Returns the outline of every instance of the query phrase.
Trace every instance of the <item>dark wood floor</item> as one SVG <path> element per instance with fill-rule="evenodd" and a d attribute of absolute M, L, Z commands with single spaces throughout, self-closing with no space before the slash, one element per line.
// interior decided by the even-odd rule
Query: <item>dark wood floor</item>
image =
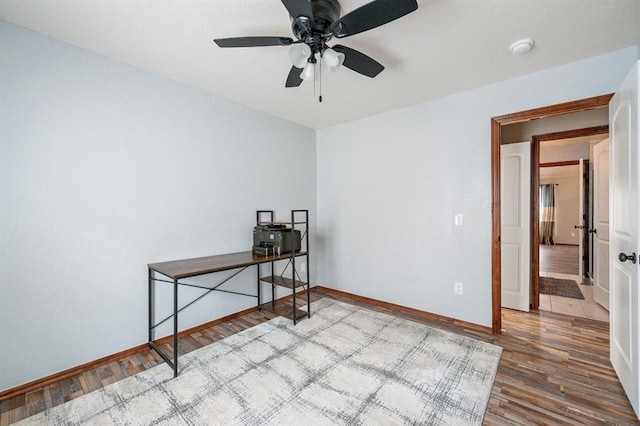
<path fill-rule="evenodd" d="M 312 294 L 312 300 L 329 297 L 451 331 L 496 344 L 504 348 L 484 421 L 485 425 L 503 425 L 507 424 L 526 425 L 539 424 L 552 425 L 639 424 L 608 359 L 608 323 L 544 312 L 525 312 L 503 310 L 503 335 L 495 336 L 454 325 L 441 323 L 418 315 L 400 312 L 351 298 L 315 290 Z M 146 350 L 141 353 L 101 366 L 87 372 L 1 402 L 0 426 L 4 426 L 112 383 L 162 363 L 154 352 Z M 272 318 L 274 314 L 263 311 L 254 312 L 188 336 L 180 340 L 180 353 L 186 353 Z"/>
<path fill-rule="evenodd" d="M 578 252 L 578 246 L 572 245 L 549 245 L 539 244 L 540 255 L 539 258 L 541 272 L 551 272 L 575 275 L 579 275 Z"/>

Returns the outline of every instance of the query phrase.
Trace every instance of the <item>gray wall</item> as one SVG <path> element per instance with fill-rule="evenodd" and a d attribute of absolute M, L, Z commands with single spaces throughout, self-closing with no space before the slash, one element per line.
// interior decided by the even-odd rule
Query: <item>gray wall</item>
<path fill-rule="evenodd" d="M 144 343 L 147 339 L 147 263 L 207 255 L 250 250 L 256 209 L 275 209 L 285 220 L 291 208 L 308 208 L 315 223 L 316 183 L 316 152 L 314 131 L 90 52 L 0 21 L 0 274 L 2 278 L 0 302 L 0 391 Z M 255 305 L 255 299 L 225 294 L 211 294 L 180 316 L 180 328 L 190 327 Z M 241 274 L 230 288 L 255 292 L 255 271 L 251 269 Z M 169 299 L 159 290 L 162 312 L 170 311 Z M 200 291 L 184 291 L 181 303 Z M 204 278 L 205 282 L 219 281 L 225 275 Z"/>

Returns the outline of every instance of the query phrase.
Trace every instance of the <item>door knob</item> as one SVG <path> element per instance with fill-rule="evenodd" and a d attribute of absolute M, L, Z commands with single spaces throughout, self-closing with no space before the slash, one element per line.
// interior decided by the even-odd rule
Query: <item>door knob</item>
<path fill-rule="evenodd" d="M 586 227 L 583 225 L 575 225 L 574 228 L 577 229 L 583 229 Z"/>
<path fill-rule="evenodd" d="M 589 229 L 588 232 L 592 234 L 596 234 L 597 233 L 597 229 L 593 228 L 595 229 Z"/>
<path fill-rule="evenodd" d="M 621 262 L 626 262 L 624 261 L 630 260 L 634 265 L 636 262 L 636 254 L 635 252 L 630 255 L 628 255 L 624 253 L 619 253 L 618 258 Z"/>

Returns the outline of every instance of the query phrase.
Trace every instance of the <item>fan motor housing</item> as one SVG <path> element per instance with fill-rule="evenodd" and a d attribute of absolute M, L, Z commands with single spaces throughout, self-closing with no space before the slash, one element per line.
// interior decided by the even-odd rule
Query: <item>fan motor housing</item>
<path fill-rule="evenodd" d="M 329 26 L 340 17 L 341 7 L 337 0 L 311 0 L 310 4 L 313 14 L 314 24 L 311 28 L 308 18 L 303 16 L 297 17 L 291 17 L 292 21 L 292 30 L 298 39 L 307 41 L 310 37 L 315 38 L 329 33 Z"/>

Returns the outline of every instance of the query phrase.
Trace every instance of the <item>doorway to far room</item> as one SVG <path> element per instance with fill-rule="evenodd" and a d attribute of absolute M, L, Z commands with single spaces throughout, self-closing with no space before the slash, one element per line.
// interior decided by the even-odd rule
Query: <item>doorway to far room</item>
<path fill-rule="evenodd" d="M 562 314 L 605 321 L 609 320 L 608 311 L 594 301 L 594 288 L 589 279 L 590 246 L 587 241 L 590 234 L 584 233 L 585 241 L 579 241 L 583 236 L 579 231 L 581 222 L 577 219 L 583 214 L 585 224 L 592 223 L 587 218 L 591 199 L 589 192 L 588 166 L 584 168 L 584 176 L 581 174 L 581 162 L 545 163 L 541 162 L 539 172 L 539 253 L 539 309 Z M 543 160 L 557 145 L 552 141 L 540 143 L 540 156 Z M 580 158 L 589 157 L 589 141 L 578 143 L 584 145 L 585 156 L 580 154 Z M 562 148 L 568 149 L 567 141 L 563 141 Z"/>

